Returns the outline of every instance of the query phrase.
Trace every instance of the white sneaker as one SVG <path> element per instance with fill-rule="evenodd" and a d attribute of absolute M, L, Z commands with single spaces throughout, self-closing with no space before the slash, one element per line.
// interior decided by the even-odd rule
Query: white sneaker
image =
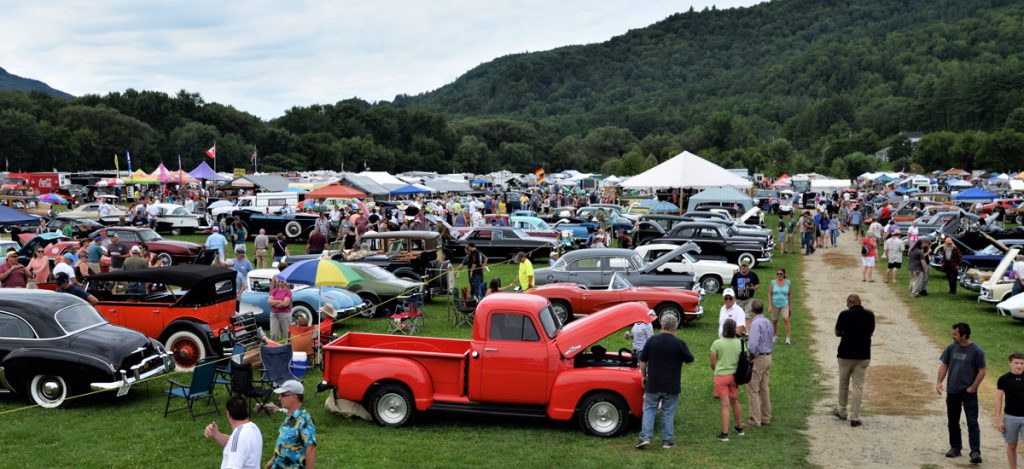
<path fill-rule="evenodd" d="M 791 345 L 791 342 L 790 337 L 787 337 L 785 343 L 787 345 Z"/>
<path fill-rule="evenodd" d="M 773 339 L 773 343 L 776 343 L 778 338 L 778 336 L 774 336 Z"/>

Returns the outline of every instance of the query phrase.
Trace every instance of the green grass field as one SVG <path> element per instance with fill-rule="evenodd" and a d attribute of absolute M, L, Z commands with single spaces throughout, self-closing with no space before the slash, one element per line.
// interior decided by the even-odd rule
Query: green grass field
<path fill-rule="evenodd" d="M 682 371 L 682 392 L 675 422 L 677 447 L 671 451 L 655 447 L 643 452 L 633 449 L 639 429 L 639 419 L 621 438 L 605 439 L 585 436 L 574 422 L 437 414 L 422 415 L 413 427 L 386 430 L 366 421 L 345 419 L 328 413 L 324 407 L 325 395 L 314 395 L 314 387 L 322 377 L 315 371 L 305 377 L 307 407 L 317 422 L 319 463 L 321 467 L 366 466 L 464 467 L 486 465 L 496 467 L 625 467 L 630 466 L 735 467 L 807 467 L 808 442 L 802 431 L 813 400 L 823 392 L 813 381 L 815 373 L 802 293 L 801 259 L 791 253 L 755 270 L 766 283 L 778 266 L 786 268 L 796 287 L 792 346 L 777 345 L 772 368 L 773 425 L 748 431 L 746 437 L 733 437 L 729 443 L 717 442 L 719 405 L 712 397 L 712 376 L 708 364 L 708 348 L 716 336 L 720 297 L 708 297 L 704 304 L 707 317 L 683 327 L 679 334 L 696 354 L 696 362 Z M 118 399 L 105 395 L 84 398 L 63 410 L 25 409 L 25 401 L 13 396 L 0 396 L 0 423 L 4 436 L 0 442 L 5 468 L 71 467 L 218 467 L 222 449 L 202 436 L 202 428 L 215 417 L 222 429 L 229 428 L 223 413 L 193 421 L 185 413 L 163 418 L 165 378 L 133 388 L 127 397 Z M 466 327 L 453 327 L 446 321 L 446 297 L 439 297 L 427 306 L 425 335 L 468 339 L 472 332 Z M 270 418 L 263 415 L 254 418 L 264 435 L 264 461 L 270 456 L 283 413 Z M 385 319 L 344 319 L 341 331 L 386 332 Z M 488 276 L 499 275 L 506 284 L 515 274 L 514 265 L 493 266 Z M 603 341 L 610 350 L 630 346 L 619 331 Z M 228 394 L 220 387 L 216 394 L 221 407 Z M 191 375 L 178 373 L 172 378 L 187 382 Z M 202 242 L 202 235 L 179 238 Z"/>
<path fill-rule="evenodd" d="M 899 291 L 910 306 L 915 319 L 936 342 L 942 346 L 952 343 L 951 334 L 952 325 L 959 322 L 966 322 L 972 329 L 971 339 L 985 349 L 988 369 L 983 388 L 982 398 L 986 397 L 985 388 L 990 386 L 994 391 L 997 378 L 1010 370 L 1007 359 L 1010 353 L 1016 351 L 1024 351 L 1024 323 L 998 314 L 993 303 L 979 302 L 977 293 L 958 286 L 956 295 L 948 295 L 948 285 L 945 274 L 933 269 L 931 270 L 927 289 L 929 293 L 927 297 L 909 298 L 909 275 L 906 269 L 901 269 L 899 274 L 900 284 Z M 935 356 L 936 372 L 940 357 Z M 982 402 L 991 408 L 994 402 Z"/>

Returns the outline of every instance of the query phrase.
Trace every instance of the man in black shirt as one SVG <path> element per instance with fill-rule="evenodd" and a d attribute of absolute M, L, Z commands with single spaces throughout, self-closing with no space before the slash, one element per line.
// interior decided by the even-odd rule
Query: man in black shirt
<path fill-rule="evenodd" d="M 999 431 L 1003 433 L 1004 439 L 1007 445 L 1008 468 L 1017 469 L 1017 444 L 1020 438 L 1024 433 L 1024 353 L 1015 352 L 1009 356 L 1010 371 L 999 378 L 997 384 L 997 393 L 995 409 L 995 418 Z M 1004 396 L 1005 398 L 1005 410 L 1004 415 L 1000 415 L 1004 410 Z"/>
<path fill-rule="evenodd" d="M 841 337 L 837 355 L 839 364 L 839 379 L 838 406 L 833 413 L 838 419 L 845 420 L 849 417 L 851 427 L 861 427 L 860 411 L 866 372 L 870 359 L 871 338 L 875 328 L 874 314 L 862 307 L 859 295 L 849 295 L 847 301 L 847 310 L 840 312 L 835 328 L 836 337 Z M 848 400 L 850 408 L 849 416 L 847 413 Z M 851 378 L 853 386 L 851 390 Z"/>
<path fill-rule="evenodd" d="M 655 419 L 660 405 L 662 413 L 661 428 L 662 447 L 666 449 L 674 448 L 674 417 L 680 391 L 681 369 L 683 363 L 693 364 L 694 358 L 685 342 L 675 336 L 680 318 L 668 313 L 661 320 L 661 333 L 649 339 L 639 357 L 639 365 L 645 391 L 642 425 L 637 448 L 643 449 L 649 446 L 654 432 Z"/>
<path fill-rule="evenodd" d="M 750 270 L 750 264 L 747 259 L 743 259 L 740 264 L 740 269 L 733 277 L 731 281 L 731 286 L 736 294 L 735 298 L 739 307 L 746 313 L 750 313 L 750 307 L 757 289 L 760 287 L 759 278 L 756 273 Z M 742 324 L 737 324 L 737 326 L 745 326 Z"/>
<path fill-rule="evenodd" d="M 946 394 L 947 416 L 950 449 L 945 456 L 951 458 L 960 456 L 962 447 L 962 438 L 960 426 L 960 417 L 962 408 L 967 424 L 970 449 L 970 460 L 971 464 L 980 464 L 982 460 L 980 452 L 980 427 L 978 421 L 978 389 L 986 374 L 986 359 L 984 350 L 970 340 L 971 330 L 967 323 L 957 323 L 952 326 L 951 336 L 954 342 L 948 346 L 941 355 L 936 386 L 937 393 L 941 394 L 943 379 L 947 384 Z"/>
<path fill-rule="evenodd" d="M 457 274 L 463 267 L 467 267 L 469 271 L 469 280 L 471 295 L 478 299 L 483 299 L 485 290 L 485 284 L 483 272 L 487 262 L 487 258 L 476 248 L 475 243 L 468 243 L 465 249 L 466 255 L 462 262 L 457 268 L 455 273 Z"/>

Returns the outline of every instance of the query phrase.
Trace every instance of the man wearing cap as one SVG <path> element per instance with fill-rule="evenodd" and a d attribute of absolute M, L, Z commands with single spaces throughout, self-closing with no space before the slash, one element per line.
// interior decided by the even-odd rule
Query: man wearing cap
<path fill-rule="evenodd" d="M 25 287 L 27 283 L 27 275 L 25 266 L 18 262 L 18 256 L 16 251 L 11 250 L 7 252 L 5 262 L 0 267 L 0 285 L 6 288 L 15 287 Z"/>
<path fill-rule="evenodd" d="M 294 380 L 288 380 L 273 391 L 279 395 L 281 407 L 285 409 L 288 415 L 279 429 L 279 435 L 275 446 L 273 458 L 264 465 L 265 469 L 306 468 L 311 469 L 315 468 L 316 450 L 316 437 L 315 422 L 303 406 L 304 388 L 301 382 Z"/>
<path fill-rule="evenodd" d="M 226 237 L 220 233 L 220 227 L 214 226 L 211 233 L 205 242 L 205 247 L 210 250 L 214 250 L 218 251 L 218 263 L 223 263 L 225 259 L 225 247 L 228 242 Z"/>
<path fill-rule="evenodd" d="M 732 288 L 727 288 L 723 293 L 724 304 L 720 311 L 718 334 L 721 339 L 722 336 L 723 325 L 727 319 L 733 319 L 737 326 L 737 334 L 744 334 L 746 331 L 746 319 L 744 310 L 737 305 L 735 300 L 736 294 Z"/>
<path fill-rule="evenodd" d="M 246 250 L 244 245 L 240 245 L 235 248 L 235 260 L 232 267 L 236 272 L 236 288 L 239 298 L 246 288 L 246 280 L 247 276 L 254 268 L 250 261 L 246 257 Z"/>
<path fill-rule="evenodd" d="M 80 287 L 71 283 L 71 278 L 65 273 L 62 272 L 55 275 L 55 282 L 57 286 L 56 291 L 73 295 L 82 299 L 93 305 L 98 304 L 98 299 L 94 296 L 88 293 Z"/>
<path fill-rule="evenodd" d="M 954 244 L 952 238 L 946 237 L 943 247 L 939 249 L 938 254 L 942 257 L 941 270 L 946 273 L 949 289 L 949 294 L 954 295 L 956 291 L 959 272 L 959 268 L 962 262 L 962 257 L 959 249 Z"/>
<path fill-rule="evenodd" d="M 148 268 L 148 263 L 146 259 L 142 257 L 142 249 L 138 246 L 134 246 L 130 248 L 130 255 L 127 259 L 123 261 L 123 269 L 127 271 L 138 270 L 142 270 Z"/>
<path fill-rule="evenodd" d="M 885 283 L 894 282 L 897 280 L 897 274 L 902 265 L 904 243 L 900 236 L 900 231 L 897 227 L 884 243 L 884 251 L 888 265 L 885 278 Z"/>
<path fill-rule="evenodd" d="M 744 258 L 741 262 L 739 272 L 734 275 L 731 281 L 731 286 L 735 293 L 735 298 L 740 308 L 745 312 L 750 310 L 750 305 L 756 292 L 760 285 L 759 278 L 756 273 L 750 270 L 750 264 L 749 260 Z M 737 325 L 742 324 L 737 321 Z"/>
<path fill-rule="evenodd" d="M 56 258 L 56 264 L 53 269 L 52 272 L 54 276 L 61 273 L 67 275 L 69 279 L 76 279 L 76 274 L 72 265 L 73 261 L 73 255 L 67 253 Z"/>
<path fill-rule="evenodd" d="M 124 265 L 125 260 L 129 257 L 129 248 L 124 244 L 120 242 L 118 234 L 116 232 L 111 234 L 110 239 L 110 243 L 107 248 L 107 252 L 111 259 L 110 271 L 122 270 Z"/>

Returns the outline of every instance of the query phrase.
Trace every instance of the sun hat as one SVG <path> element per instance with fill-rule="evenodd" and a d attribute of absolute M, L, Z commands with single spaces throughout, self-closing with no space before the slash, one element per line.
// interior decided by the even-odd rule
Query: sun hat
<path fill-rule="evenodd" d="M 337 313 L 332 303 L 325 303 L 320 309 L 321 312 L 333 319 L 337 319 Z"/>

